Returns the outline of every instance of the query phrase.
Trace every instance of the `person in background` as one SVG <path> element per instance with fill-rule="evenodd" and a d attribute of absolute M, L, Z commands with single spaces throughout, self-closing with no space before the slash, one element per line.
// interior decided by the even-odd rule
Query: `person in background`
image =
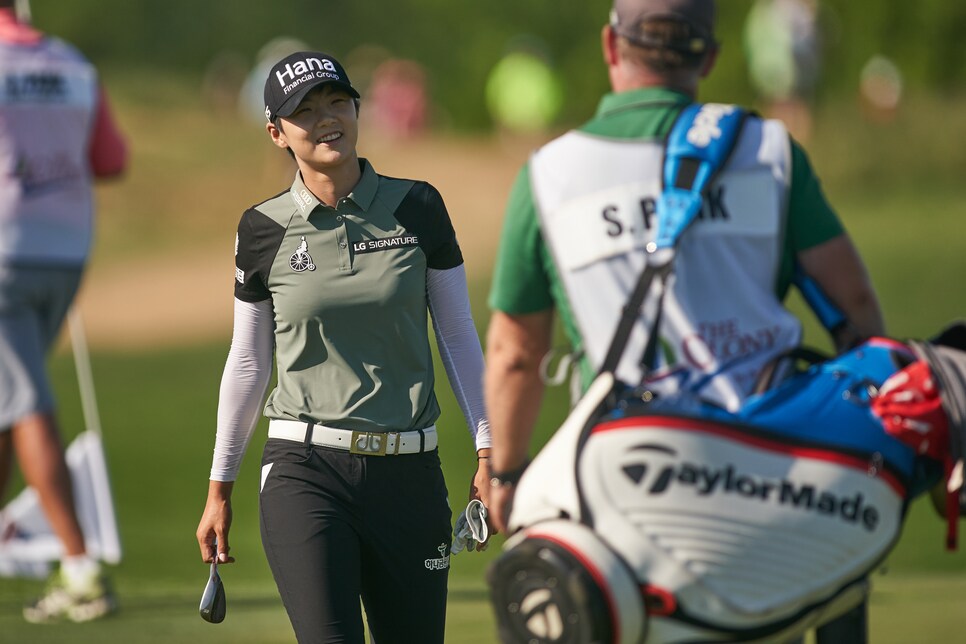
<path fill-rule="evenodd" d="M 77 292 L 91 246 L 93 213 L 92 179 L 118 176 L 125 170 L 127 159 L 126 143 L 113 118 L 106 95 L 93 65 L 69 43 L 46 35 L 17 18 L 13 0 L 0 0 L 0 235 L 0 499 L 10 477 L 14 453 L 26 483 L 35 489 L 46 517 L 63 546 L 63 557 L 43 596 L 23 609 L 26 620 L 39 623 L 67 619 L 81 623 L 113 613 L 117 602 L 98 561 L 88 554 L 76 510 L 45 361 Z"/>
<path fill-rule="evenodd" d="M 766 103 L 766 116 L 782 120 L 791 133 L 799 141 L 808 142 L 812 128 L 811 110 L 821 71 L 821 33 L 819 28 L 817 0 L 757 0 L 749 13 L 745 24 L 744 43 L 750 77 L 759 95 Z"/>
<path fill-rule="evenodd" d="M 292 155 L 298 167 L 291 187 L 244 212 L 237 231 L 233 338 L 220 389 L 215 449 L 206 505 L 196 533 L 203 561 L 230 562 L 231 491 L 271 378 L 273 353 L 279 378 L 263 409 L 270 423 L 262 460 L 259 503 L 264 550 L 299 642 L 365 642 L 360 597 L 374 642 L 443 644 L 452 527 L 448 496 L 437 449 L 437 420 L 440 416 L 427 323 L 430 314 L 443 364 L 474 441 L 478 458 L 468 497 L 488 502 L 486 461 L 490 444 L 482 390 L 483 354 L 470 309 L 463 258 L 440 192 L 427 182 L 381 176 L 357 153 L 359 97 L 340 62 L 325 53 L 303 51 L 279 60 L 267 75 L 264 91 L 266 128 L 274 144 Z"/>
<path fill-rule="evenodd" d="M 391 58 L 377 66 L 373 72 L 370 87 L 367 93 L 367 103 L 370 109 L 369 116 L 375 123 L 376 129 L 380 136 L 399 141 L 411 140 L 424 134 L 428 123 L 429 105 L 426 72 L 420 64 L 411 60 Z"/>
<path fill-rule="evenodd" d="M 539 367 L 550 346 L 555 311 L 559 313 L 572 348 L 579 354 L 585 387 L 601 365 L 623 307 L 644 266 L 649 224 L 661 182 L 664 139 L 681 110 L 695 101 L 701 81 L 712 71 L 718 48 L 714 33 L 716 6 L 713 0 L 614 0 L 610 21 L 602 28 L 602 49 L 611 87 L 591 121 L 538 149 L 521 171 L 508 199 L 489 300 L 493 311 L 487 335 L 485 390 L 492 437 L 490 518 L 497 529 L 505 530 L 515 485 L 524 470 L 544 388 Z M 880 307 L 864 264 L 841 223 L 824 196 L 806 155 L 779 121 L 750 118 L 702 214 L 682 238 L 676 255 L 674 278 L 664 300 L 664 313 L 659 330 L 661 360 L 646 384 L 660 395 L 676 392 L 683 382 L 707 382 L 697 394 L 734 410 L 751 391 L 761 367 L 800 341 L 801 323 L 782 306 L 796 262 L 846 315 L 850 336 L 837 339 L 843 347 L 885 332 Z M 650 322 L 642 314 L 625 355 L 615 375 L 633 387 L 645 377 L 640 362 Z"/>

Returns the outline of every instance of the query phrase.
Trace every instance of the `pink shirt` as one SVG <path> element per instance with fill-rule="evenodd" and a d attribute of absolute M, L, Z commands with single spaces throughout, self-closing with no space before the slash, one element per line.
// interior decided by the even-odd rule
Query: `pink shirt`
<path fill-rule="evenodd" d="M 127 151 L 94 68 L 74 47 L 56 38 L 46 36 L 29 25 L 17 21 L 11 9 L 0 9 L 0 264 L 81 265 L 86 261 L 92 234 L 93 207 L 92 178 L 119 175 L 126 167 Z"/>

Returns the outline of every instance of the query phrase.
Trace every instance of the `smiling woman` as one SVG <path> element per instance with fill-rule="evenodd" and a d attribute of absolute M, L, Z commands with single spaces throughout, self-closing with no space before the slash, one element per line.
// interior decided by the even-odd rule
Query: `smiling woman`
<path fill-rule="evenodd" d="M 207 502 L 197 533 L 203 561 L 228 563 L 232 488 L 268 389 L 274 352 L 279 379 L 263 408 L 271 423 L 262 462 L 260 500 L 262 541 L 278 587 L 299 641 L 364 642 L 360 597 L 374 638 L 382 642 L 443 643 L 450 548 L 452 542 L 451 515 L 437 449 L 436 421 L 440 414 L 427 327 L 430 313 L 446 372 L 481 457 L 489 453 L 489 432 L 482 401 L 482 351 L 470 311 L 462 253 L 440 193 L 428 182 L 382 177 L 357 153 L 359 98 L 340 62 L 321 52 L 296 52 L 274 65 L 265 83 L 266 129 L 273 143 L 291 155 L 299 168 L 291 187 L 245 211 L 237 229 L 234 333 L 220 389 L 217 434 Z M 486 460 L 481 458 L 470 482 L 470 497 L 487 502 Z"/>
<path fill-rule="evenodd" d="M 275 145 L 288 150 L 293 159 L 318 163 L 321 176 L 311 175 L 323 185 L 313 186 L 323 191 L 333 204 L 336 197 L 329 186 L 332 182 L 327 176 L 331 173 L 343 174 L 341 182 L 351 188 L 358 179 L 356 145 L 358 141 L 359 94 L 348 81 L 345 71 L 336 60 L 321 53 L 298 52 L 289 56 L 274 67 L 266 82 L 265 93 L 267 129 Z M 288 132 L 283 124 L 283 117 L 287 123 Z"/>
<path fill-rule="evenodd" d="M 339 198 L 332 191 L 333 177 L 344 174 L 345 183 L 360 174 L 356 150 L 358 139 L 358 101 L 351 92 L 331 82 L 312 87 L 291 114 L 284 118 L 277 116 L 273 122 L 269 122 L 266 127 L 275 144 L 289 151 L 296 160 L 301 160 L 310 172 L 309 181 L 319 184 L 314 186 L 331 199 Z"/>

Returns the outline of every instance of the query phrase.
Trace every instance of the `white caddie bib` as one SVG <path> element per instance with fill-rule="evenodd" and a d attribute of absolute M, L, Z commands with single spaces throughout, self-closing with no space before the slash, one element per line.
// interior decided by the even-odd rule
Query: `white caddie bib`
<path fill-rule="evenodd" d="M 664 301 L 664 318 L 660 336 L 661 360 L 653 385 L 661 393 L 671 393 L 709 376 L 701 394 L 733 410 L 749 392 L 760 369 L 771 358 L 800 342 L 800 323 L 777 301 L 774 291 L 781 258 L 790 167 L 790 143 L 781 124 L 750 117 L 726 168 L 709 190 L 702 213 L 680 240 L 671 288 Z M 614 332 L 619 314 L 644 267 L 646 245 L 655 239 L 655 204 L 661 190 L 663 142 L 604 139 L 573 131 L 540 149 L 530 161 L 532 188 L 544 236 L 554 258 L 589 359 L 595 369 L 600 366 Z M 646 320 L 653 319 L 656 297 L 650 297 L 616 374 L 626 383 L 637 384 L 642 377 L 640 362 L 647 335 Z"/>

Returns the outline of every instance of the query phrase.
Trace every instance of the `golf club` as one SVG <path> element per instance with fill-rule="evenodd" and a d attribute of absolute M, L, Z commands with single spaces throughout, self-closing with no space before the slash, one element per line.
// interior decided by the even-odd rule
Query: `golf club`
<path fill-rule="evenodd" d="M 217 571 L 217 552 L 211 564 L 209 578 L 203 593 L 200 604 L 199 609 L 200 616 L 206 621 L 212 623 L 219 623 L 224 620 L 226 613 L 226 597 L 223 583 Z"/>

